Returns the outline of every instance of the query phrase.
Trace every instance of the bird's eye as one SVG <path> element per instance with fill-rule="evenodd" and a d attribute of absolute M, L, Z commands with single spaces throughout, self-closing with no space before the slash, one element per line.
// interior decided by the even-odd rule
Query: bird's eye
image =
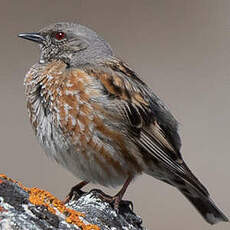
<path fill-rule="evenodd" d="M 66 38 L 66 34 L 64 32 L 58 31 L 60 32 L 55 32 L 54 35 L 55 39 L 60 40 L 64 40 L 62 39 Z"/>

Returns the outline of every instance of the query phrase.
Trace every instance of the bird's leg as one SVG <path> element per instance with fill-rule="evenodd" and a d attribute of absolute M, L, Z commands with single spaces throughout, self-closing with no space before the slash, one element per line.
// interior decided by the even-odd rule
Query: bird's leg
<path fill-rule="evenodd" d="M 128 186 L 132 180 L 134 178 L 131 176 L 129 176 L 127 180 L 125 182 L 120 191 L 113 197 L 114 203 L 114 208 L 118 210 L 119 204 L 123 197 L 126 191 Z"/>
<path fill-rule="evenodd" d="M 66 197 L 63 202 L 65 204 L 69 202 L 72 198 L 74 194 L 74 192 L 79 192 L 81 189 L 82 188 L 90 182 L 84 181 L 83 181 L 79 183 L 73 187 L 71 189 L 69 193 Z"/>
<path fill-rule="evenodd" d="M 132 180 L 133 178 L 133 176 L 129 176 L 125 182 L 121 189 L 115 196 L 111 197 L 110 197 L 106 195 L 101 194 L 102 199 L 110 203 L 113 203 L 114 209 L 118 210 L 119 204 L 123 197 L 126 191 L 128 186 Z"/>
<path fill-rule="evenodd" d="M 114 207 L 117 211 L 118 210 L 119 204 L 121 201 L 129 185 L 133 178 L 132 176 L 129 176 L 127 180 L 125 182 L 120 191 L 113 197 L 114 203 Z"/>

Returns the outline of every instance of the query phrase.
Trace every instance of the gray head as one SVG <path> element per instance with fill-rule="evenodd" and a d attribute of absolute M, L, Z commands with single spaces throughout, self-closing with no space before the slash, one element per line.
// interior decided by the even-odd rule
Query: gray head
<path fill-rule="evenodd" d="M 79 24 L 69 23 L 57 23 L 46 27 L 42 29 L 37 33 L 22 33 L 18 36 L 32 41 L 39 43 L 41 51 L 40 63 L 45 63 L 49 62 L 53 60 L 62 60 L 70 66 L 75 66 L 90 63 L 94 63 L 110 57 L 114 54 L 109 44 L 92 30 L 86 27 Z"/>

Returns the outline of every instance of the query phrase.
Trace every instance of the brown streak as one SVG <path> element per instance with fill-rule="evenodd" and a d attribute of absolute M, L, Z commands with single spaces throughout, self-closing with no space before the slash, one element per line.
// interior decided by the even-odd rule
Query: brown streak
<path fill-rule="evenodd" d="M 96 144 L 91 138 L 88 144 L 95 150 L 96 150 L 96 152 L 100 153 L 104 159 L 108 162 L 108 165 L 110 165 L 119 173 L 125 174 L 123 173 L 125 173 L 121 166 L 119 162 L 114 160 L 110 155 L 108 151 L 105 150 L 103 146 L 101 147 Z"/>
<path fill-rule="evenodd" d="M 109 137 L 119 145 L 121 149 L 121 154 L 122 152 L 123 156 L 126 160 L 126 162 L 131 162 L 134 167 L 138 173 L 139 172 L 142 170 L 135 157 L 131 155 L 129 151 L 127 149 L 122 136 L 118 133 L 114 131 L 109 130 L 103 123 L 99 118 L 95 119 L 94 118 L 95 125 L 96 123 L 96 128 L 102 133 L 106 136 Z"/>
<path fill-rule="evenodd" d="M 107 173 L 107 176 L 111 176 L 111 173 L 108 168 L 107 168 L 105 163 L 100 160 L 97 156 L 97 155 L 94 154 L 94 158 L 95 160 L 103 170 L 104 171 Z"/>
<path fill-rule="evenodd" d="M 150 105 L 149 104 L 149 103 L 145 101 L 145 100 L 141 95 L 140 93 L 135 93 L 132 95 L 134 99 L 140 103 L 145 105 L 146 106 Z"/>

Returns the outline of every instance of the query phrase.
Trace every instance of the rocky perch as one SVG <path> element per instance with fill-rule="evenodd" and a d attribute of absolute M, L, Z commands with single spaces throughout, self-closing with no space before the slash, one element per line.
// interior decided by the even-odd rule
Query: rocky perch
<path fill-rule="evenodd" d="M 69 229 L 73 230 L 77 229 L 88 230 L 141 230 L 145 229 L 142 225 L 142 219 L 133 212 L 128 201 L 122 201 L 119 209 L 119 213 L 116 212 L 110 204 L 100 198 L 101 191 L 97 190 L 92 190 L 87 193 L 78 194 L 75 198 L 65 205 L 58 199 L 48 192 L 37 188 L 27 188 L 20 183 L 3 175 L 0 175 L 0 229 L 25 230 L 38 230 Z"/>

